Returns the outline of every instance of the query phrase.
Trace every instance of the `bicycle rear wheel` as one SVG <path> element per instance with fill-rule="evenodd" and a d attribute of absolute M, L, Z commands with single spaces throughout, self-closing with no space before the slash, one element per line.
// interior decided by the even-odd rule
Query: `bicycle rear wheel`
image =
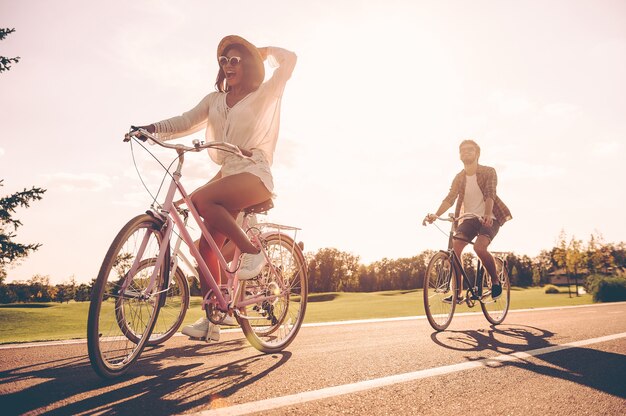
<path fill-rule="evenodd" d="M 162 223 L 149 215 L 142 214 L 129 221 L 120 231 L 111 245 L 104 259 L 92 291 L 89 313 L 87 334 L 89 358 L 93 368 L 101 377 L 112 378 L 123 375 L 138 358 L 146 344 L 157 319 L 160 305 L 160 293 L 169 272 L 169 248 L 162 235 Z M 154 289 L 149 292 L 145 290 L 154 269 L 155 261 L 161 249 L 166 250 L 163 266 L 157 273 L 157 281 Z"/>
<path fill-rule="evenodd" d="M 503 322 L 509 310 L 510 298 L 510 285 L 508 272 L 502 259 L 498 258 L 494 258 L 496 265 L 496 270 L 502 289 L 502 293 L 500 297 L 494 300 L 491 296 L 491 287 L 492 285 L 491 278 L 486 271 L 483 275 L 483 293 L 483 299 L 481 299 L 481 307 L 484 315 L 490 323 L 496 325 Z"/>
<path fill-rule="evenodd" d="M 276 296 L 239 309 L 241 315 L 238 320 L 246 337 L 252 346 L 261 352 L 270 353 L 281 351 L 291 343 L 297 334 L 304 319 L 306 309 L 308 292 L 308 272 L 304 256 L 299 246 L 289 236 L 278 233 L 268 235 L 264 240 L 266 252 L 269 258 L 269 263 L 258 277 L 241 283 L 243 299 L 255 296 Z"/>
<path fill-rule="evenodd" d="M 437 252 L 431 259 L 427 267 L 424 279 L 423 297 L 425 312 L 430 325 L 437 331 L 443 331 L 448 327 L 452 319 L 456 305 L 456 279 L 454 278 L 452 266 L 449 256 L 446 252 Z M 445 300 L 450 296 L 450 302 Z"/>

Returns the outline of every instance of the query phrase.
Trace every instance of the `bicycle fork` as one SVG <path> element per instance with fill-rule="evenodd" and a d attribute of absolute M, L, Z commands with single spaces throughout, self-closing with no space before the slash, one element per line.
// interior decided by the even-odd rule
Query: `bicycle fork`
<path fill-rule="evenodd" d="M 147 299 L 161 293 L 160 291 L 154 291 L 158 274 L 165 260 L 165 256 L 169 248 L 168 242 L 171 235 L 172 228 L 169 219 L 161 226 L 160 230 L 155 230 L 151 228 L 147 228 L 141 242 L 140 247 L 134 260 L 132 265 L 126 275 L 119 292 L 124 296 Z M 155 231 L 159 232 L 164 229 L 166 230 L 161 241 L 161 246 L 148 283 L 146 287 L 141 294 L 137 293 L 128 293 L 128 287 L 135 276 L 140 266 L 145 251 L 149 241 Z M 169 280 L 168 269 L 164 271 Z M 154 213 L 150 212 L 150 216 L 157 217 Z M 163 291 L 168 291 L 167 285 Z"/>

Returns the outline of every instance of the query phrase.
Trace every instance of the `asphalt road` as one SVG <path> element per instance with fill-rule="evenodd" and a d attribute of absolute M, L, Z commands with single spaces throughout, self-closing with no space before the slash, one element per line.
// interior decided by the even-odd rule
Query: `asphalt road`
<path fill-rule="evenodd" d="M 292 345 L 283 353 L 264 355 L 250 347 L 239 330 L 223 334 L 220 343 L 210 344 L 177 336 L 159 347 L 146 350 L 136 365 L 123 378 L 112 382 L 102 380 L 91 370 L 85 341 L 0 347 L 0 413 L 4 415 L 25 414 L 138 414 L 167 415 L 174 414 L 369 415 L 452 415 L 475 414 L 506 415 L 626 415 L 626 303 L 569 308 L 512 312 L 503 325 L 491 327 L 481 314 L 457 315 L 447 332 L 435 333 L 423 318 L 360 322 L 304 327 Z"/>

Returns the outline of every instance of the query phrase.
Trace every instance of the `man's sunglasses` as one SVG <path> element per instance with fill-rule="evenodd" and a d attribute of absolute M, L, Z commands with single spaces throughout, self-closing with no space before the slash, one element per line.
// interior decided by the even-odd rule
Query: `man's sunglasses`
<path fill-rule="evenodd" d="M 236 66 L 240 63 L 242 58 L 238 56 L 226 57 L 228 56 L 221 56 L 218 58 L 218 62 L 221 67 L 223 67 L 229 64 L 232 66 Z"/>

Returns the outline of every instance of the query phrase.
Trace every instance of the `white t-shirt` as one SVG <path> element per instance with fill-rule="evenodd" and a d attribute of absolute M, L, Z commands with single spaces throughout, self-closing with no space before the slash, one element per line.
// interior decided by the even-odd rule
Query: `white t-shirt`
<path fill-rule="evenodd" d="M 257 149 L 261 150 L 271 166 L 278 136 L 280 120 L 280 103 L 286 82 L 290 77 L 295 66 L 297 57 L 294 53 L 281 48 L 268 47 L 268 55 L 279 65 L 270 79 L 262 84 L 259 88 L 242 99 L 231 108 L 226 105 L 226 93 L 218 92 L 213 92 L 204 97 L 198 105 L 181 115 L 155 123 L 157 137 L 167 140 L 178 138 L 194 133 L 206 127 L 205 141 L 222 141 L 233 144 L 248 150 Z M 213 161 L 221 165 L 226 154 L 214 149 L 210 149 L 209 153 Z"/>
<path fill-rule="evenodd" d="M 464 196 L 461 212 L 464 214 L 469 213 L 475 214 L 481 217 L 485 216 L 485 203 L 484 196 L 477 182 L 477 175 L 466 175 L 465 195 Z"/>

